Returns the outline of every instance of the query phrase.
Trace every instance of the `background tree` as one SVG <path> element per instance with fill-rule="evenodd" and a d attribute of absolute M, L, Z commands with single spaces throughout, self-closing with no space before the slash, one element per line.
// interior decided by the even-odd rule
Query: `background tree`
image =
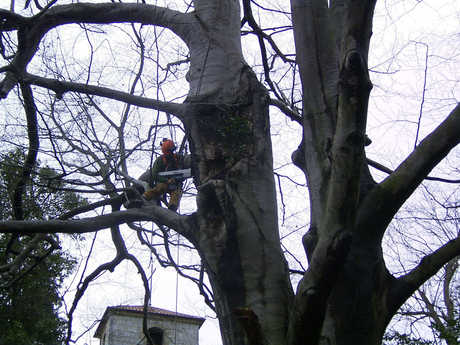
<path fill-rule="evenodd" d="M 47 238 L 25 235 L 0 234 L 0 268 L 3 278 L 0 288 L 0 344 L 61 344 L 65 337 L 65 321 L 59 314 L 62 298 L 60 289 L 64 279 L 72 272 L 76 263 L 75 259 L 60 250 L 60 240 L 57 235 L 51 235 Z M 55 191 L 63 186 L 53 169 L 46 167 L 41 167 L 37 164 L 37 174 L 33 174 L 25 187 L 24 200 L 24 220 L 43 220 L 55 217 L 84 204 L 84 200 L 71 191 Z M 14 214 L 11 204 L 11 198 L 24 165 L 25 156 L 19 148 L 3 155 L 0 165 L 0 184 L 1 220 L 11 219 Z"/>
<path fill-rule="evenodd" d="M 400 306 L 429 278 L 460 252 L 459 236 L 437 246 L 406 274 L 399 276 L 390 274 L 383 258 L 382 239 L 395 214 L 433 170 L 460 141 L 460 105 L 451 100 L 446 119 L 413 148 L 394 171 L 367 160 L 365 150 L 370 88 L 368 56 L 376 1 L 291 1 L 291 9 L 265 7 L 257 2 L 231 0 L 196 0 L 189 4 L 174 2 L 176 8 L 144 3 L 50 3 L 39 12 L 28 1 L 27 12 L 1 11 L 4 67 L 0 95 L 11 100 L 18 84 L 22 99 L 31 149 L 28 156 L 32 164 L 40 141 L 43 153 L 53 157 L 60 174 L 81 190 L 102 197 L 81 211 L 96 211 L 79 219 L 34 222 L 19 220 L 0 223 L 1 233 L 83 233 L 109 229 L 116 253 L 111 260 L 100 265 L 83 279 L 68 314 L 70 327 L 77 305 L 90 283 L 104 271 L 113 271 L 123 260 L 133 263 L 140 274 L 145 290 L 144 304 L 149 303 L 148 279 L 142 264 L 126 245 L 119 225 L 128 224 L 142 243 L 155 253 L 157 247 L 146 235 L 153 232 L 140 222 L 155 222 L 159 230 L 152 233 L 165 241 L 167 262 L 174 264 L 168 252 L 170 228 L 183 236 L 198 252 L 202 267 L 189 267 L 209 306 L 217 312 L 224 344 L 380 344 L 387 325 Z M 304 172 L 308 185 L 310 229 L 302 239 L 309 265 L 294 294 L 289 277 L 289 271 L 280 242 L 269 117 L 270 103 L 302 127 L 302 141 L 293 156 L 294 163 Z M 171 128 L 177 128 L 178 139 L 185 137 L 191 151 L 197 207 L 179 214 L 154 205 L 122 211 L 123 192 L 132 182 L 130 162 L 137 162 L 147 148 Z M 261 80 L 244 59 L 241 32 L 254 36 L 260 47 Z M 261 25 L 252 9 L 268 9 L 268 18 L 278 17 L 280 26 Z M 176 60 L 165 63 L 161 42 L 167 47 L 174 37 L 181 38 L 175 47 Z M 172 83 L 174 94 L 162 94 L 164 84 L 182 77 L 189 83 L 181 98 L 182 87 Z M 292 25 L 295 41 L 278 45 L 275 37 Z M 136 53 L 123 54 L 112 35 L 124 36 Z M 377 183 L 371 175 L 369 163 L 390 174 Z M 292 74 L 291 86 L 303 88 L 286 94 L 286 74 Z M 67 30 L 68 24 L 78 24 L 79 31 Z M 159 113 L 142 112 L 140 108 L 155 109 Z M 212 289 L 204 286 L 204 271 Z M 15 203 L 21 206 L 20 188 Z M 71 327 L 66 340 L 71 341 Z"/>
<path fill-rule="evenodd" d="M 455 195 L 447 194 L 427 183 L 420 192 L 424 196 L 416 202 L 406 205 L 396 218 L 389 232 L 387 247 L 387 252 L 396 271 L 407 272 L 416 259 L 422 257 L 440 244 L 457 237 L 459 229 L 458 222 L 458 200 Z M 431 279 L 422 286 L 400 309 L 392 324 L 391 338 L 407 340 L 411 337 L 415 339 L 426 339 L 428 343 L 455 345 L 459 343 L 459 324 L 459 256 L 452 259 Z M 405 257 L 412 257 L 412 262 L 403 259 Z M 408 237 L 414 240 L 407 241 Z"/>
<path fill-rule="evenodd" d="M 458 258 L 453 258 L 442 270 L 437 278 L 431 280 L 421 288 L 417 292 L 409 301 L 405 303 L 395 318 L 384 338 L 386 344 L 442 344 L 455 345 L 459 343 L 459 333 L 458 298 L 458 292 L 459 286 L 458 277 Z"/>

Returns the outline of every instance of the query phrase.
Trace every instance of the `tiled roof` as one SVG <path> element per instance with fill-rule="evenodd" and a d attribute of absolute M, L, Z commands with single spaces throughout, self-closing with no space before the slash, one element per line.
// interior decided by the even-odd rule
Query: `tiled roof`
<path fill-rule="evenodd" d="M 154 307 L 149 306 L 146 311 L 150 314 L 154 314 L 168 316 L 175 316 L 183 318 L 199 320 L 205 320 L 204 318 L 197 316 L 187 315 L 189 314 L 176 313 L 176 312 Z M 130 311 L 143 313 L 143 306 L 139 306 L 121 305 L 122 306 L 117 306 L 109 307 L 106 309 L 125 311 Z"/>
<path fill-rule="evenodd" d="M 122 312 L 126 312 L 136 314 L 143 314 L 143 306 L 121 305 L 119 306 L 111 306 L 107 307 L 95 333 L 95 338 L 100 338 L 102 335 L 102 331 L 110 313 Z M 148 306 L 147 310 L 148 314 L 153 315 L 158 315 L 170 318 L 177 318 L 186 319 L 193 322 L 197 323 L 201 326 L 205 319 L 201 317 L 181 313 L 177 313 L 173 311 L 150 306 Z"/>

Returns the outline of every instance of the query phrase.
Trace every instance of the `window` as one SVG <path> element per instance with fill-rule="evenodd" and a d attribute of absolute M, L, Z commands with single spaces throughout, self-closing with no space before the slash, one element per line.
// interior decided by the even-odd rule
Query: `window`
<path fill-rule="evenodd" d="M 156 327 L 152 327 L 148 329 L 148 331 L 150 336 L 153 341 L 153 344 L 149 343 L 149 345 L 163 345 L 163 330 L 160 328 Z"/>

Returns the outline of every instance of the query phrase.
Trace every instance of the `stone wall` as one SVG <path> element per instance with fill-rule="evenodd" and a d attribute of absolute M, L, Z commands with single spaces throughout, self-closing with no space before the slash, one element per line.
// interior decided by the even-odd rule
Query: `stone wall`
<path fill-rule="evenodd" d="M 142 314 L 138 314 L 122 312 L 113 312 L 108 318 L 101 339 L 101 345 L 147 345 L 146 339 L 142 331 Z M 199 341 L 199 329 L 200 325 L 182 318 L 167 317 L 159 315 L 150 315 L 148 322 L 148 327 L 156 327 L 163 330 L 163 345 L 198 345 Z"/>

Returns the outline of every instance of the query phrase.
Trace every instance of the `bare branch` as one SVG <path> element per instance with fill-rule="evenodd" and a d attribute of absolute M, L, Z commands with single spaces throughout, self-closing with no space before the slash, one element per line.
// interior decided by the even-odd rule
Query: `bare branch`
<path fill-rule="evenodd" d="M 279 100 L 270 98 L 270 105 L 272 105 L 276 107 L 280 110 L 292 120 L 297 122 L 302 125 L 302 118 L 300 114 L 297 111 L 293 110 L 284 103 Z"/>
<path fill-rule="evenodd" d="M 431 254 L 425 256 L 415 268 L 407 274 L 399 278 L 394 286 L 392 295 L 395 297 L 389 301 L 389 310 L 395 310 L 412 294 L 425 282 L 435 274 L 444 264 L 460 254 L 460 237 L 454 238 L 456 239 L 451 240 Z"/>
<path fill-rule="evenodd" d="M 386 226 L 401 206 L 413 192 L 428 175 L 431 170 L 460 142 L 460 104 L 457 104 L 448 117 L 429 135 L 422 141 L 419 145 L 401 164 L 395 171 L 376 188 L 371 192 L 360 207 L 362 219 L 360 221 L 370 222 L 374 225 L 377 219 L 384 221 L 379 226 L 382 232 Z M 370 210 L 375 210 L 376 198 L 381 198 L 378 204 L 386 206 L 380 209 L 377 218 L 374 211 L 369 213 Z"/>
<path fill-rule="evenodd" d="M 27 84 L 21 82 L 20 85 L 24 103 L 24 107 L 26 114 L 29 145 L 28 152 L 25 160 L 20 179 L 18 180 L 14 189 L 14 195 L 12 199 L 12 204 L 14 216 L 16 220 L 22 220 L 24 216 L 22 201 L 22 196 L 24 192 L 26 184 L 29 179 L 36 162 L 38 152 L 39 144 L 38 127 L 35 104 L 31 87 Z"/>
<path fill-rule="evenodd" d="M 71 307 L 68 313 L 68 327 L 67 331 L 66 344 L 70 344 L 72 329 L 73 315 L 77 307 L 79 302 L 85 293 L 90 283 L 96 279 L 99 275 L 105 271 L 113 272 L 116 267 L 125 259 L 127 258 L 128 254 L 124 241 L 117 226 L 111 227 L 112 240 L 115 246 L 117 251 L 115 257 L 109 262 L 100 265 L 91 273 L 84 279 L 78 287 Z"/>
<path fill-rule="evenodd" d="M 75 208 L 59 216 L 59 219 L 62 220 L 68 219 L 80 214 L 87 212 L 92 211 L 100 207 L 106 206 L 109 205 L 115 206 L 116 205 L 120 206 L 121 205 L 123 201 L 123 196 L 119 196 L 117 197 L 104 199 L 97 202 Z"/>
<path fill-rule="evenodd" d="M 28 23 L 28 19 L 11 11 L 0 9 L 0 27 L 1 31 L 10 31 L 17 30 Z"/>
<path fill-rule="evenodd" d="M 154 100 L 146 97 L 136 96 L 129 93 L 103 87 L 59 80 L 41 77 L 36 75 L 26 74 L 23 79 L 28 83 L 50 89 L 54 91 L 59 99 L 65 92 L 77 92 L 97 96 L 104 97 L 145 108 L 153 109 L 162 111 L 181 117 L 185 114 L 186 105 L 177 103 Z"/>
<path fill-rule="evenodd" d="M 40 42 L 47 32 L 53 28 L 67 24 L 80 23 L 105 24 L 123 22 L 138 23 L 163 26 L 170 29 L 186 42 L 190 31 L 186 29 L 197 20 L 194 16 L 158 6 L 132 3 L 77 3 L 67 5 L 55 6 L 32 17 L 26 18 L 16 15 L 9 11 L 0 11 L 0 21 L 6 21 L 6 27 L 10 30 L 14 28 L 18 30 L 18 50 L 10 65 L 9 70 L 0 84 L 0 97 L 5 98 L 17 82 L 36 52 Z"/>
<path fill-rule="evenodd" d="M 131 209 L 124 211 L 116 211 L 109 214 L 81 219 L 67 220 L 27 221 L 6 221 L 0 222 L 0 233 L 22 233 L 26 234 L 45 233 L 86 233 L 100 230 L 126 223 L 140 221 L 151 221 L 165 225 L 186 236 L 191 229 L 187 221 L 189 216 L 180 215 L 174 212 L 156 205 L 153 205 L 142 208 L 136 209 Z"/>
<path fill-rule="evenodd" d="M 366 160 L 369 166 L 370 166 L 382 172 L 384 172 L 388 174 L 391 174 L 395 171 L 371 159 L 367 158 Z M 426 176 L 425 180 L 442 182 L 447 183 L 458 184 L 460 183 L 460 179 L 448 179 L 432 176 Z"/>

